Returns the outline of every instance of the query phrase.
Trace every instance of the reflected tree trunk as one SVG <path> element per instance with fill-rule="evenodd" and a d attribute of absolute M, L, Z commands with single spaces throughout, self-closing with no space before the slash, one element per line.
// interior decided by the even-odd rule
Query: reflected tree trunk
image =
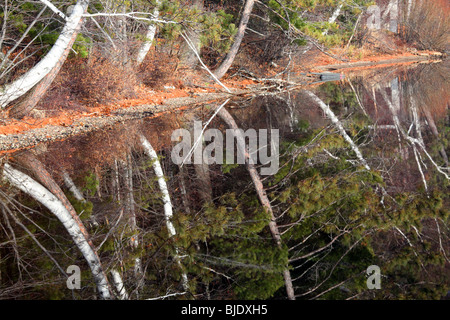
<path fill-rule="evenodd" d="M 439 133 L 433 117 L 428 109 L 428 105 L 423 108 L 423 111 L 427 120 L 427 122 L 434 136 L 438 139 L 439 139 Z M 441 155 L 444 161 L 446 167 L 449 167 L 449 161 L 448 156 L 444 147 L 441 143 L 440 146 L 439 152 Z M 448 170 L 450 174 L 450 167 Z"/>
<path fill-rule="evenodd" d="M 64 182 L 66 186 L 69 190 L 74 196 L 78 201 L 82 202 L 86 202 L 86 201 L 81 192 L 77 187 L 67 172 L 64 172 L 63 175 Z"/>
<path fill-rule="evenodd" d="M 193 165 L 196 175 L 196 183 L 201 199 L 204 203 L 208 203 L 212 201 L 212 188 L 209 169 L 209 165 L 203 161 L 200 163 L 195 163 L 195 160 Z M 196 118 L 194 122 L 194 127 L 193 131 L 194 141 L 199 141 L 194 150 L 194 154 L 202 154 L 204 143 L 204 137 L 201 135 L 197 136 L 196 133 L 198 132 L 202 132 L 202 126 L 201 124 L 196 127 L 195 126 L 201 122 Z"/>
<path fill-rule="evenodd" d="M 128 219 L 128 224 L 130 229 L 133 233 L 130 244 L 133 249 L 137 249 L 139 245 L 139 233 L 137 223 L 136 215 L 134 194 L 133 189 L 133 173 L 131 153 L 127 153 L 126 160 L 121 162 L 122 165 L 123 179 L 125 191 L 124 203 L 123 204 L 125 213 Z M 139 292 L 142 287 L 143 279 L 142 262 L 140 257 L 136 257 L 134 260 L 134 274 L 138 283 L 136 292 L 139 297 Z M 114 275 L 117 277 L 118 274 Z"/>
<path fill-rule="evenodd" d="M 122 162 L 123 179 L 125 191 L 125 198 L 124 202 L 125 212 L 129 220 L 129 224 L 132 230 L 136 230 L 137 226 L 136 221 L 136 214 L 134 204 L 135 204 L 133 190 L 133 172 L 132 167 L 131 158 L 130 154 L 127 154 L 126 161 Z"/>
<path fill-rule="evenodd" d="M 194 164 L 194 168 L 196 173 L 196 177 L 198 180 L 199 193 L 204 203 L 207 203 L 212 201 L 212 188 L 210 175 L 209 168 L 208 164 L 204 163 L 200 163 L 202 164 Z M 200 143 L 198 147 L 201 147 Z"/>
<path fill-rule="evenodd" d="M 305 90 L 304 92 L 315 102 L 320 106 L 323 111 L 331 120 L 345 140 L 349 143 L 352 149 L 355 153 L 358 159 L 363 166 L 368 170 L 371 170 L 367 162 L 364 158 L 359 148 L 347 133 L 344 128 L 341 122 L 334 113 L 329 106 L 325 104 L 322 100 L 313 93 Z"/>
<path fill-rule="evenodd" d="M 112 189 L 114 193 L 113 197 L 119 204 L 121 201 L 121 197 L 120 192 L 121 192 L 120 188 L 119 173 L 118 162 L 116 158 L 114 161 L 113 174 L 112 181 L 113 187 Z"/>
<path fill-rule="evenodd" d="M 114 284 L 121 300 L 128 300 L 129 298 L 129 296 L 125 288 L 122 278 L 120 274 L 117 270 L 111 270 L 111 272 L 113 279 Z"/>
<path fill-rule="evenodd" d="M 255 166 L 250 160 L 250 155 L 248 150 L 245 146 L 245 139 L 240 131 L 238 130 L 239 128 L 234 119 L 231 115 L 225 108 L 221 108 L 218 113 L 218 115 L 230 128 L 235 130 L 239 148 L 244 152 L 246 167 L 250 175 L 259 199 L 264 209 L 266 210 L 270 217 L 269 226 L 269 230 L 276 245 L 280 248 L 282 247 L 282 241 L 280 233 L 273 210 L 263 184 Z M 287 265 L 283 272 L 283 276 L 288 299 L 295 300 L 295 294 L 291 275 Z"/>
<path fill-rule="evenodd" d="M 67 172 L 63 172 L 63 177 L 64 183 L 71 193 L 74 195 L 75 199 L 83 203 L 86 203 L 86 199 L 84 198 L 82 193 L 75 184 Z M 93 213 L 91 215 L 91 221 L 94 226 L 98 226 L 99 225 Z"/>
<path fill-rule="evenodd" d="M 27 175 L 15 169 L 7 163 L 4 165 L 3 174 L 4 178 L 16 187 L 32 197 L 44 205 L 60 220 L 78 248 L 85 258 L 90 268 L 101 298 L 106 299 L 111 299 L 111 293 L 110 286 L 99 257 L 92 243 L 89 239 L 88 233 L 72 206 L 67 205 L 68 201 L 59 187 L 50 176 L 46 170 L 33 159 L 25 159 L 25 161 L 33 165 L 32 169 L 37 175 L 50 189 L 50 191 L 38 182 Z M 52 191 L 53 189 L 58 196 L 55 195 Z M 60 198 L 65 200 L 61 202 Z"/>
<path fill-rule="evenodd" d="M 148 140 L 146 139 L 144 135 L 140 135 L 140 142 L 144 149 L 145 153 L 149 156 L 153 163 L 153 168 L 156 176 L 157 176 L 159 188 L 162 194 L 162 198 L 164 205 L 164 214 L 166 222 L 167 229 L 170 237 L 173 237 L 177 235 L 176 230 L 172 222 L 173 212 L 173 208 L 168 188 L 165 179 L 164 173 L 158 158 L 157 154 Z M 181 263 L 181 259 L 179 255 L 179 249 L 175 246 L 175 254 L 174 258 L 176 262 L 182 271 L 182 285 L 185 291 L 189 291 L 188 277 Z"/>
<path fill-rule="evenodd" d="M 189 200 L 187 196 L 186 180 L 187 176 L 187 171 L 185 167 L 180 165 L 179 166 L 179 173 L 178 175 L 180 187 L 182 202 L 186 213 L 189 214 L 191 213 Z"/>

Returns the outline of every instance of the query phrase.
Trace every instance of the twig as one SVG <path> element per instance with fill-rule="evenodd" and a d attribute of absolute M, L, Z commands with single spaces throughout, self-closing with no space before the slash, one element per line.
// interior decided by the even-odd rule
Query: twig
<path fill-rule="evenodd" d="M 222 83 L 210 70 L 203 62 L 199 54 L 193 45 L 191 41 L 187 35 L 182 32 L 181 31 L 181 35 L 186 42 L 190 48 L 194 53 L 204 69 L 208 72 L 215 82 L 216 82 L 221 86 L 229 93 L 231 93 L 231 90 Z"/>

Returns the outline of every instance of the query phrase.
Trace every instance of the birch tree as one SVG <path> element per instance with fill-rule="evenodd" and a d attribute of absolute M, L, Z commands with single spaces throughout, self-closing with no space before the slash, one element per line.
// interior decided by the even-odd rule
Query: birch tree
<path fill-rule="evenodd" d="M 341 122 L 334 113 L 328 105 L 326 104 L 318 97 L 314 93 L 305 90 L 304 92 L 316 103 L 317 103 L 330 120 L 331 120 L 345 140 L 349 143 L 352 149 L 355 153 L 360 163 L 364 166 L 366 170 L 370 170 L 370 167 L 365 159 L 362 154 L 359 148 L 345 130 Z"/>
<path fill-rule="evenodd" d="M 79 189 L 75 184 L 68 173 L 67 172 L 63 172 L 63 176 L 64 182 L 66 186 L 71 192 L 78 201 L 82 202 L 86 202 L 86 200 L 83 196 L 82 192 Z"/>
<path fill-rule="evenodd" d="M 164 213 L 166 224 L 167 229 L 170 237 L 173 237 L 177 235 L 176 230 L 172 221 L 173 213 L 173 207 L 163 171 L 156 152 L 148 140 L 141 134 L 139 138 L 142 146 L 145 152 L 149 157 L 153 163 L 152 165 L 156 176 L 157 176 L 159 188 L 162 194 L 162 198 L 164 205 Z M 186 273 L 183 268 L 179 254 L 179 249 L 175 246 L 175 254 L 174 258 L 179 267 L 182 271 L 182 285 L 185 291 L 189 293 L 189 287 L 188 278 Z"/>
<path fill-rule="evenodd" d="M 396 112 L 395 106 L 390 100 L 384 90 L 381 90 L 381 93 L 388 106 L 391 113 L 394 124 L 401 138 L 402 138 L 412 147 L 417 165 L 426 191 L 427 189 L 427 182 L 422 167 L 423 162 L 420 155 L 421 150 L 429 160 L 436 170 L 441 174 L 448 180 L 450 180 L 450 176 L 448 173 L 448 168 L 441 167 L 436 163 L 427 150 L 424 142 L 420 138 L 411 137 L 408 131 L 402 128 L 401 123 Z M 420 131 L 420 126 L 415 128 Z M 418 134 L 419 137 L 422 135 Z"/>
<path fill-rule="evenodd" d="M 59 199 L 46 188 L 26 174 L 12 167 L 10 164 L 6 163 L 3 169 L 3 177 L 12 185 L 29 195 L 49 209 L 52 214 L 56 216 L 63 225 L 86 260 L 90 268 L 101 298 L 110 300 L 111 296 L 110 286 L 99 257 L 91 242 L 87 239 L 87 232 L 77 215 L 73 215 Z"/>
<path fill-rule="evenodd" d="M 144 60 L 146 56 L 150 50 L 154 40 L 156 33 L 157 29 L 157 25 L 154 23 L 150 23 L 147 30 L 145 37 L 145 39 L 138 52 L 136 60 L 137 65 L 140 65 Z M 157 19 L 159 15 L 159 10 L 158 5 L 159 7 L 161 1 L 157 0 L 156 5 L 154 9 L 152 14 L 155 19 Z"/>
<path fill-rule="evenodd" d="M 328 23 L 330 24 L 334 23 L 340 14 L 343 6 L 344 5 L 343 2 L 340 2 L 334 11 L 331 17 L 328 19 Z M 326 35 L 328 33 L 328 29 L 321 34 Z"/>
<path fill-rule="evenodd" d="M 73 8 L 72 13 L 67 19 L 63 29 L 55 43 L 47 54 L 33 67 L 27 72 L 16 80 L 11 83 L 5 85 L 0 91 L 0 108 L 3 109 L 10 103 L 23 96 L 39 84 L 28 100 L 30 105 L 35 105 L 40 98 L 46 91 L 52 82 L 65 60 L 76 38 L 81 26 L 83 19 L 83 15 L 86 11 L 90 0 L 78 0 L 76 4 Z"/>

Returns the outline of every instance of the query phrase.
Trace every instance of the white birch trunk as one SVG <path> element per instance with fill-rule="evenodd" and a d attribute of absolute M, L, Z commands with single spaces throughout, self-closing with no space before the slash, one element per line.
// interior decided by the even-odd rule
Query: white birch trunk
<path fill-rule="evenodd" d="M 136 212 L 134 206 L 135 204 L 133 190 L 133 176 L 131 156 L 130 153 L 126 155 L 127 160 L 122 162 L 124 181 L 125 182 L 126 196 L 124 202 L 125 207 L 125 211 L 127 212 L 129 223 L 131 230 L 136 232 L 131 239 L 131 245 L 135 250 L 139 245 L 139 235 L 137 229 Z M 136 256 L 134 267 L 135 275 L 139 278 L 139 282 L 141 282 L 143 276 L 142 269 L 142 263 L 140 258 Z"/>
<path fill-rule="evenodd" d="M 46 0 L 38 0 L 41 2 L 51 9 L 52 11 L 61 17 L 66 20 L 67 18 L 67 16 L 53 5 L 50 1 Z"/>
<path fill-rule="evenodd" d="M 71 41 L 74 34 L 78 32 L 82 20 L 82 16 L 85 12 L 88 6 L 89 0 L 78 0 L 77 4 L 74 6 L 72 14 L 68 18 L 66 23 L 60 35 L 51 49 L 42 60 L 38 63 L 26 73 L 13 82 L 4 86 L 0 91 L 0 108 L 3 109 L 11 102 L 22 96 L 30 90 L 44 78 L 58 63 Z"/>
<path fill-rule="evenodd" d="M 271 235 L 277 246 L 280 248 L 282 247 L 282 239 L 271 204 L 266 192 L 262 181 L 257 171 L 255 166 L 250 159 L 250 154 L 248 149 L 245 145 L 245 138 L 242 133 L 238 128 L 237 124 L 231 114 L 225 109 L 222 104 L 216 111 L 221 118 L 221 119 L 225 121 L 230 128 L 235 130 L 238 147 L 244 151 L 246 167 L 249 173 L 261 204 L 270 216 L 270 220 L 268 224 Z M 286 268 L 282 270 L 286 291 L 289 300 L 295 300 L 295 295 L 290 269 Z"/>
<path fill-rule="evenodd" d="M 334 23 L 337 18 L 340 14 L 341 10 L 343 6 L 343 3 L 340 3 L 333 13 L 331 17 L 329 18 L 328 23 Z M 328 29 L 321 34 L 326 35 L 328 33 Z"/>
<path fill-rule="evenodd" d="M 427 184 L 421 166 L 418 156 L 420 154 L 417 149 L 417 145 L 422 150 L 438 172 L 444 175 L 446 179 L 450 180 L 450 176 L 446 172 L 442 171 L 449 168 L 443 168 L 438 165 L 431 156 L 426 149 L 424 142 L 420 139 L 411 137 L 402 127 L 394 106 L 387 96 L 387 94 L 383 91 L 381 91 L 382 95 L 388 106 L 392 114 L 393 121 L 395 126 L 396 126 L 399 133 L 411 146 L 415 154 L 416 161 L 426 190 Z"/>
<path fill-rule="evenodd" d="M 116 289 L 119 294 L 120 299 L 123 300 L 128 300 L 129 298 L 129 296 L 124 286 L 122 278 L 117 270 L 111 270 L 111 273 L 113 277 L 113 281 L 116 287 Z"/>
<path fill-rule="evenodd" d="M 343 6 L 343 2 L 342 4 L 341 2 L 335 10 L 333 14 L 328 21 L 330 23 L 336 22 L 335 21 L 339 15 L 341 10 Z"/>
<path fill-rule="evenodd" d="M 76 186 L 72 179 L 70 177 L 67 172 L 64 172 L 63 175 L 64 182 L 66 186 L 69 190 L 74 196 L 77 200 L 82 202 L 86 202 L 81 192 Z"/>
<path fill-rule="evenodd" d="M 406 21 L 408 24 L 409 20 L 411 14 L 413 2 L 412 0 L 408 0 L 407 5 Z"/>
<path fill-rule="evenodd" d="M 66 186 L 78 201 L 85 203 L 86 201 L 81 192 L 70 177 L 68 173 L 64 171 L 63 176 L 64 182 Z M 92 223 L 95 227 L 99 225 L 95 218 L 95 217 L 92 213 L 90 219 Z"/>
<path fill-rule="evenodd" d="M 111 299 L 109 285 L 98 256 L 84 235 L 79 226 L 65 207 L 62 202 L 44 187 L 27 175 L 13 168 L 6 162 L 3 171 L 3 176 L 14 186 L 31 196 L 49 209 L 60 221 L 64 226 L 83 255 L 91 269 L 93 277 L 97 285 L 100 295 L 104 299 Z"/>
<path fill-rule="evenodd" d="M 173 207 L 171 201 L 170 196 L 162 168 L 159 161 L 157 154 L 148 140 L 141 134 L 140 139 L 141 143 L 145 151 L 150 158 L 153 162 L 153 168 L 158 180 L 158 184 L 161 192 L 163 196 L 164 209 L 164 213 L 166 221 L 166 225 L 170 236 L 172 237 L 176 235 L 176 230 L 171 220 L 173 216 Z M 182 275 L 182 284 L 185 291 L 189 291 L 189 288 L 187 275 L 183 270 Z M 178 248 L 174 248 L 176 253 L 174 258 L 178 265 L 182 269 L 180 258 L 178 254 Z"/>
<path fill-rule="evenodd" d="M 151 47 L 155 37 L 157 27 L 155 23 L 151 23 L 148 28 L 147 31 L 145 41 L 139 50 L 136 61 L 137 61 L 137 66 L 141 64 L 145 58 Z M 160 1 L 157 1 L 157 5 L 153 11 L 153 17 L 158 19 L 159 13 L 158 5 L 160 4 Z"/>
<path fill-rule="evenodd" d="M 115 187 L 116 195 L 116 199 L 119 204 L 121 201 L 120 189 L 119 174 L 118 162 L 116 158 L 114 161 L 114 175 L 113 179 Z"/>
<path fill-rule="evenodd" d="M 325 104 L 322 100 L 313 93 L 309 91 L 304 91 L 310 98 L 318 104 L 327 116 L 333 123 L 347 142 L 349 143 L 352 149 L 355 153 L 358 159 L 367 170 L 371 170 L 367 162 L 362 155 L 361 151 L 355 143 L 350 137 L 345 130 L 341 122 L 334 113 L 329 106 Z"/>

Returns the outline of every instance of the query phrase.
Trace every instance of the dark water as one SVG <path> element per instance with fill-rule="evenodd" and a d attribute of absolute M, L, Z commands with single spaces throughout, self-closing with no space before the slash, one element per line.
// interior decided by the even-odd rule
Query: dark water
<path fill-rule="evenodd" d="M 399 68 L 366 70 L 353 74 L 347 74 L 345 80 L 328 82 L 283 93 L 271 93 L 242 100 L 232 100 L 225 106 L 242 130 L 279 129 L 279 151 L 278 166 L 283 173 L 293 156 L 292 146 L 310 145 L 321 132 L 342 137 L 341 126 L 360 152 L 367 166 L 383 178 L 385 195 L 394 197 L 401 193 L 426 195 L 438 191 L 442 194 L 448 194 L 450 139 L 448 62 Z M 195 217 L 205 210 L 203 204 L 212 202 L 219 206 L 222 197 L 232 192 L 238 197 L 245 193 L 252 194 L 252 183 L 243 164 L 187 164 L 182 166 L 172 161 L 172 151 L 177 142 L 171 141 L 173 131 L 182 128 L 192 133 L 195 121 L 208 122 L 221 102 L 189 110 L 122 124 L 97 132 L 42 146 L 32 151 L 72 201 L 73 197 L 63 179 L 64 172 L 72 179 L 90 204 L 91 219 L 85 220 L 96 244 L 100 244 L 111 229 L 116 240 L 124 229 L 115 230 L 111 227 L 120 221 L 128 221 L 128 225 L 135 225 L 142 234 L 157 234 L 164 226 L 162 203 L 151 161 L 143 151 L 138 135 L 143 134 L 158 152 L 175 213 L 198 223 Z M 306 167 L 341 159 L 364 171 L 364 165 L 353 147 L 346 142 L 336 142 L 339 147 L 331 143 L 305 161 Z M 148 272 L 154 272 L 147 284 L 150 288 L 142 294 L 146 297 L 156 296 L 177 282 L 177 275 L 170 281 L 154 270 L 160 270 L 164 264 L 159 255 L 164 245 L 150 236 L 160 247 L 155 251 L 147 246 L 147 253 L 161 260 L 148 267 Z M 30 217 L 40 221 L 44 208 L 23 194 L 3 184 L 3 195 L 12 198 L 14 210 L 25 212 L 30 208 Z M 215 298 L 236 298 L 226 286 L 233 287 L 232 281 L 212 273 L 208 291 L 202 281 L 197 287 L 203 299 L 209 295 Z M 425 225 L 423 237 L 433 238 L 433 246 L 437 255 L 444 259 L 448 256 L 448 228 L 442 219 L 439 242 L 433 234 L 437 227 Z M 15 267 L 12 261 L 13 251 L 6 245 L 2 255 L 9 258 L 2 262 L 11 269 L 2 269 L 3 278 L 2 283 L 5 292 L 27 267 Z M 285 181 L 270 175 L 261 177 L 270 198 L 275 187 L 278 195 L 282 194 Z M 127 249 L 101 252 L 107 266 L 112 266 L 128 256 Z M 67 238 L 58 242 L 55 256 L 66 264 L 64 250 L 76 251 Z M 338 121 L 333 123 L 324 109 L 309 97 L 305 90 L 311 91 L 327 105 Z M 217 115 L 209 122 L 208 129 L 219 129 L 225 136 L 227 124 Z M 25 289 L 21 294 L 45 298 L 52 294 L 44 290 L 39 292 L 32 284 L 30 289 Z M 198 246 L 199 257 L 206 256 L 208 240 L 202 242 L 197 238 L 188 248 Z M 210 266 L 232 276 L 237 274 L 233 268 L 220 266 L 210 261 Z M 41 271 L 28 267 L 33 279 L 56 271 Z M 54 219 L 48 218 L 49 234 L 54 236 L 58 234 Z M 33 173 L 15 162 L 15 155 L 10 156 L 11 163 L 25 172 Z M 448 197 L 444 196 L 440 211 L 448 211 Z M 1 239 L 5 242 L 11 233 L 4 230 Z M 283 297 L 281 288 L 273 296 Z M 285 243 L 291 243 L 296 236 L 292 235 Z M 293 270 L 293 275 L 301 278 L 302 274 Z M 396 240 L 391 240 L 402 242 L 402 237 L 397 234 Z M 19 252 L 28 245 L 21 243 Z M 134 218 L 123 218 L 124 212 Z M 310 170 L 299 168 L 296 173 Z M 243 208 L 250 205 L 242 200 Z M 256 196 L 251 206 L 256 206 Z M 293 268 L 303 270 L 298 264 Z M 337 282 L 326 285 L 331 288 Z M 275 210 L 280 216 L 285 213 Z M 171 269 L 165 273 L 175 272 Z"/>

